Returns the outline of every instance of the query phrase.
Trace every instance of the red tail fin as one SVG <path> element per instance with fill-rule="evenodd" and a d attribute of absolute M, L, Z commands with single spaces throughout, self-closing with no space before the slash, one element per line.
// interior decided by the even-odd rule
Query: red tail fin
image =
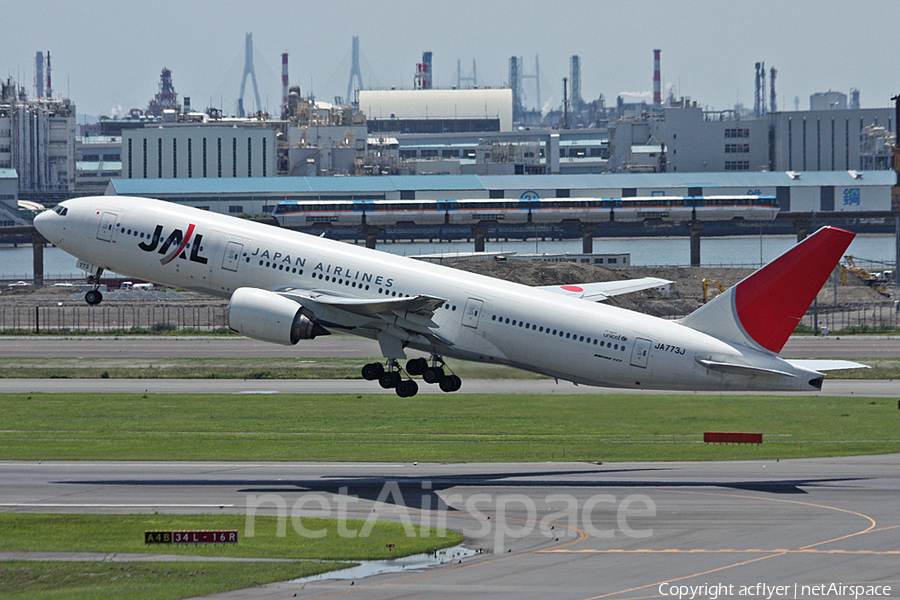
<path fill-rule="evenodd" d="M 728 341 L 757 346 L 775 353 L 780 351 L 853 239 L 855 234 L 838 228 L 824 227 L 811 236 L 709 303 L 682 320 L 682 324 Z"/>

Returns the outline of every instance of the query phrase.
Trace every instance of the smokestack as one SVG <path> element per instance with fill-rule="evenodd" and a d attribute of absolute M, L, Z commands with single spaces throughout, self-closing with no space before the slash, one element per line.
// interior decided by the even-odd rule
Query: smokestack
<path fill-rule="evenodd" d="M 653 99 L 653 104 L 656 106 L 661 106 L 662 102 L 661 95 L 661 84 L 660 61 L 661 49 L 654 49 L 654 64 L 653 87 L 654 92 Z"/>
<path fill-rule="evenodd" d="M 774 67 L 770 67 L 770 112 L 777 112 L 776 87 L 776 81 L 777 69 Z"/>
<path fill-rule="evenodd" d="M 432 89 L 432 52 L 426 50 L 423 54 L 421 63 L 417 63 L 416 68 L 416 73 L 414 79 L 414 89 Z"/>
<path fill-rule="evenodd" d="M 43 52 L 37 51 L 35 59 L 35 98 L 42 98 L 44 93 L 44 57 Z"/>
<path fill-rule="evenodd" d="M 288 64 L 288 53 L 282 53 L 282 113 L 287 108 L 289 101 L 289 87 Z"/>
<path fill-rule="evenodd" d="M 52 98 L 51 71 L 51 62 L 50 53 L 48 50 L 47 54 L 46 77 L 46 90 L 45 90 L 47 98 Z"/>

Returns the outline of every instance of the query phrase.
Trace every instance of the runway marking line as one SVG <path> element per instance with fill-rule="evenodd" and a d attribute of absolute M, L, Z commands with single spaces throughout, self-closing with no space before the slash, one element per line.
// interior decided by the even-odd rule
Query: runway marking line
<path fill-rule="evenodd" d="M 609 549 L 605 550 L 595 549 L 572 550 L 564 549 L 539 550 L 539 553 L 582 554 L 716 554 L 770 554 L 774 553 L 785 554 L 833 554 L 856 555 L 900 555 L 900 551 L 840 550 L 788 549 L 721 549 L 717 550 L 701 549 L 637 549 L 633 550 L 619 549 Z"/>
<path fill-rule="evenodd" d="M 684 491 L 662 489 L 656 491 L 679 494 L 713 496 L 777 502 L 800 505 L 845 513 L 862 518 L 869 521 L 869 526 L 860 531 L 843 536 L 807 545 L 795 550 L 775 550 L 763 556 L 701 572 L 644 585 L 591 597 L 584 600 L 597 600 L 636 591 L 643 590 L 666 583 L 673 583 L 743 566 L 772 558 L 778 558 L 790 554 L 805 553 L 831 553 L 827 551 L 811 551 L 815 547 L 843 540 L 873 531 L 877 525 L 876 521 L 869 516 L 852 510 L 800 501 L 738 494 L 730 494 L 710 492 Z"/>
<path fill-rule="evenodd" d="M 0 503 L 0 508 L 237 508 L 237 505 L 231 504 L 164 504 L 160 503 L 146 504 L 92 503 Z"/>

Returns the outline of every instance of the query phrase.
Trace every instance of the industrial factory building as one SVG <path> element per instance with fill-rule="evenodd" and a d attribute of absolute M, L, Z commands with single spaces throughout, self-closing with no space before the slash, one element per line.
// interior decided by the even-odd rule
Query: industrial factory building
<path fill-rule="evenodd" d="M 12 79 L 0 84 L 0 168 L 17 170 L 19 190 L 28 193 L 42 193 L 47 196 L 74 191 L 76 180 L 75 158 L 76 108 L 70 100 L 41 97 L 29 99 L 23 88 L 19 89 Z"/>
<path fill-rule="evenodd" d="M 233 178 L 264 178 L 276 175 L 277 129 L 248 123 L 219 125 L 172 124 L 161 126 L 127 130 L 122 131 L 122 176 L 129 179 Z"/>
<path fill-rule="evenodd" d="M 768 128 L 766 120 L 737 120 L 722 113 L 708 113 L 695 106 L 664 108 L 661 113 L 645 119 L 635 120 L 623 120 L 610 124 L 609 132 L 610 146 L 610 170 L 628 172 L 641 171 L 704 172 L 763 171 L 768 167 Z M 658 160 L 648 161 L 646 156 L 655 152 Z M 656 150 L 648 150 L 646 146 L 656 146 Z"/>
<path fill-rule="evenodd" d="M 18 177 L 15 169 L 4 168 L 0 168 L 0 226 L 11 226 L 18 225 L 23 223 L 18 214 Z"/>
<path fill-rule="evenodd" d="M 818 110 L 772 113 L 768 116 L 768 124 L 772 131 L 770 170 L 812 171 L 849 169 L 858 170 L 890 169 L 892 165 L 891 151 L 894 114 L 893 108 L 867 109 L 836 109 L 830 110 Z"/>

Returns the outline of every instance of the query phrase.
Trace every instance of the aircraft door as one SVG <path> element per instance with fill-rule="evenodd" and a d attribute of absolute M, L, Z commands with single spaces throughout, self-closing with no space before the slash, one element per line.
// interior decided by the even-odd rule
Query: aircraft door
<path fill-rule="evenodd" d="M 647 368 L 649 356 L 649 352 L 652 344 L 650 340 L 642 338 L 636 338 L 631 358 L 631 365 L 642 368 Z"/>
<path fill-rule="evenodd" d="M 103 212 L 101 216 L 97 237 L 100 240 L 109 242 L 111 241 L 116 221 L 117 221 L 117 214 L 110 212 Z"/>
<path fill-rule="evenodd" d="M 473 328 L 477 328 L 480 314 L 483 306 L 483 301 L 473 298 L 469 298 L 466 302 L 463 314 L 462 323 L 465 326 Z"/>
<path fill-rule="evenodd" d="M 226 245 L 222 266 L 223 269 L 237 273 L 239 261 L 243 250 L 243 244 L 233 241 L 229 241 Z"/>

